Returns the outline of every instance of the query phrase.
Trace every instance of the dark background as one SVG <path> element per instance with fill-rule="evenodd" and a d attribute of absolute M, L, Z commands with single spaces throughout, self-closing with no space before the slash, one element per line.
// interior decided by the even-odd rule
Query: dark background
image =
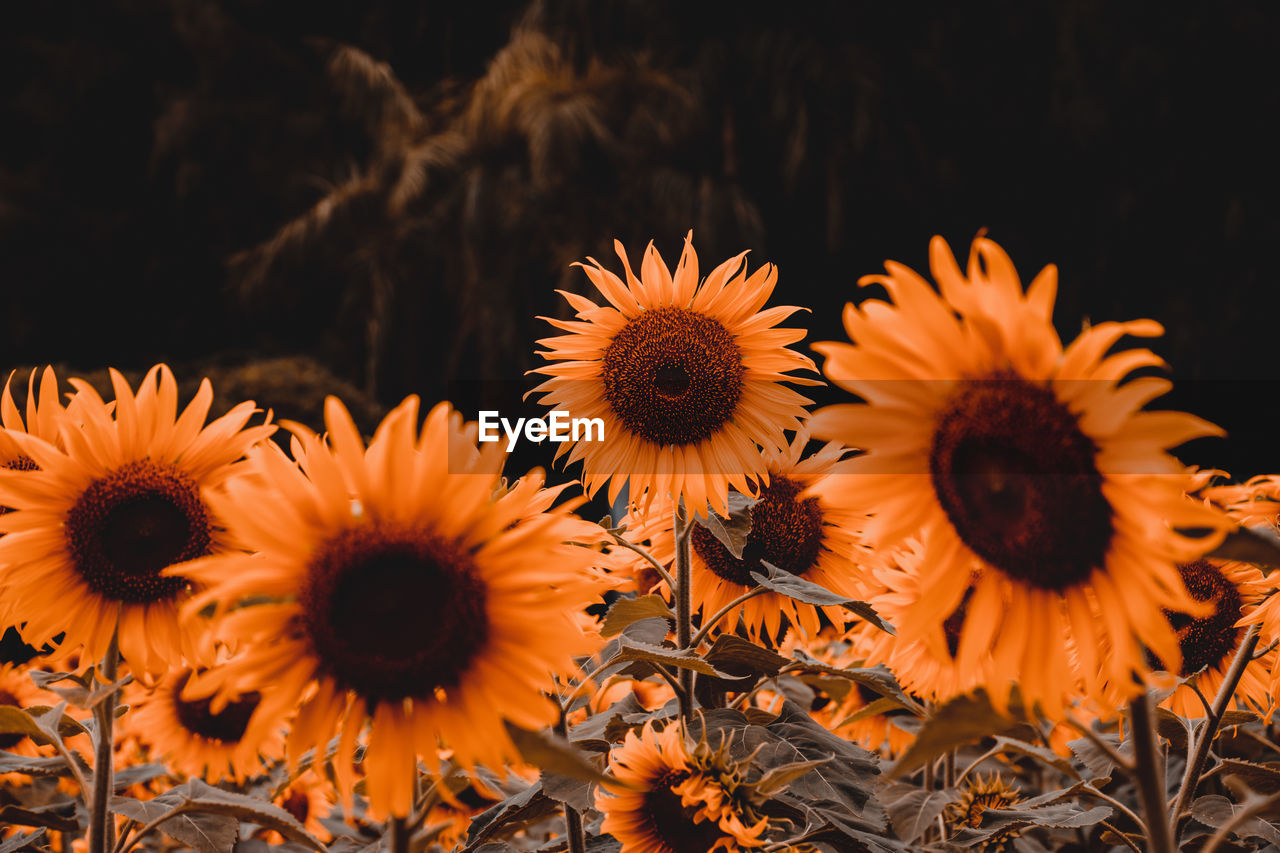
<path fill-rule="evenodd" d="M 990 4 L 597 2 L 577 0 L 466 3 L 117 0 L 93 3 L 38 2 L 8 8 L 0 43 L 0 271 L 5 297 L 0 342 L 5 367 L 54 362 L 76 372 L 170 362 L 189 383 L 210 372 L 226 406 L 245 395 L 314 424 L 323 392 L 339 388 L 366 426 L 407 393 L 506 410 L 546 326 L 533 316 L 565 312 L 555 286 L 587 292 L 586 278 L 568 264 L 589 254 L 611 264 L 614 235 L 638 255 L 651 237 L 672 263 L 690 226 L 705 270 L 744 247 L 781 268 L 774 302 L 809 306 L 810 341 L 840 337 L 839 308 L 887 257 L 926 270 L 928 237 L 939 232 L 962 254 L 981 227 L 1008 250 L 1026 280 L 1051 261 L 1062 270 L 1057 319 L 1064 337 L 1092 321 L 1156 317 L 1168 332 L 1154 347 L 1172 363 L 1178 390 L 1166 401 L 1225 425 L 1233 439 L 1192 447 L 1188 461 L 1227 467 L 1238 477 L 1278 468 L 1268 409 L 1280 375 L 1272 360 L 1277 295 L 1268 259 L 1280 243 L 1274 129 L 1279 97 L 1274 51 L 1280 7 L 1270 2 L 1165 6 L 1095 2 Z"/>

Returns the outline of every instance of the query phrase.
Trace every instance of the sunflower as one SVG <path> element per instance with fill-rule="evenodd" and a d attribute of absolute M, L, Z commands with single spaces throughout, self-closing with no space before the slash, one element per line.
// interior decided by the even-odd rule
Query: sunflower
<path fill-rule="evenodd" d="M 719 265 L 701 282 L 690 232 L 674 276 L 650 243 L 637 279 L 619 242 L 614 245 L 625 269 L 626 283 L 593 259 L 581 267 L 609 304 L 602 306 L 582 296 L 562 291 L 579 320 L 543 319 L 569 334 L 540 340 L 543 357 L 555 363 L 533 371 L 552 377 L 534 389 L 544 404 L 578 418 L 599 418 L 604 425 L 603 440 L 564 442 L 559 449 L 571 463 L 583 459 L 585 488 L 590 496 L 608 480 L 611 503 L 629 481 L 632 502 L 642 504 L 657 496 L 700 508 L 708 504 L 726 514 L 729 485 L 745 493 L 751 481 L 768 479 L 757 446 L 781 451 L 787 445 L 783 431 L 797 429 L 810 400 L 780 383 L 822 384 L 818 381 L 787 376 L 790 371 L 813 368 L 812 360 L 786 347 L 805 336 L 805 330 L 774 327 L 800 308 L 784 306 L 761 310 L 776 286 L 776 269 L 769 264 L 746 276 L 743 253 Z"/>
<path fill-rule="evenodd" d="M 751 527 L 740 558 L 736 558 L 705 526 L 695 525 L 691 534 L 693 609 L 708 618 L 757 585 L 750 573 L 768 574 L 762 560 L 853 600 L 865 594 L 863 566 L 869 558 L 869 551 L 857 543 L 857 535 L 867 516 L 825 498 L 817 488 L 836 472 L 846 450 L 834 442 L 801 459 L 810 436 L 803 427 L 786 448 L 764 450 L 767 477 L 751 495 L 758 500 L 750 509 Z M 767 592 L 745 601 L 736 616 L 752 639 L 779 637 L 785 621 L 812 637 L 820 631 L 819 609 L 836 625 L 843 626 L 850 615 L 843 608 L 809 605 L 775 592 Z M 652 556 L 664 564 L 675 560 L 672 501 L 659 498 L 647 514 L 634 513 L 628 517 L 629 538 L 649 542 Z M 720 624 L 723 630 L 733 631 L 732 615 Z M 639 572 L 644 570 L 644 560 L 633 560 Z"/>
<path fill-rule="evenodd" d="M 1195 600 L 1212 604 L 1212 613 L 1201 617 L 1173 611 L 1165 613 L 1178 637 L 1181 653 L 1179 676 L 1188 677 L 1200 673 L 1195 680 L 1201 692 L 1209 697 L 1215 696 L 1234 658 L 1257 606 L 1274 589 L 1258 569 L 1242 562 L 1201 559 L 1179 567 L 1183 580 Z M 1276 651 L 1272 649 L 1246 665 L 1234 695 L 1238 707 L 1265 712 L 1269 709 L 1268 691 L 1270 676 L 1277 661 Z M 1187 719 L 1204 717 L 1205 709 L 1190 685 L 1179 684 L 1174 693 L 1160 704 Z M 1153 668 L 1165 668 L 1153 655 L 1149 662 Z"/>
<path fill-rule="evenodd" d="M 326 843 L 332 840 L 332 835 L 320 821 L 329 816 L 337 800 L 333 784 L 313 769 L 309 768 L 301 773 L 272 799 L 275 804 L 291 814 L 310 833 Z M 285 839 L 273 830 L 264 833 L 269 843 L 282 843 Z"/>
<path fill-rule="evenodd" d="M 1022 799 L 1019 788 L 1006 782 L 997 774 L 993 774 L 988 778 L 984 779 L 977 775 L 965 781 L 961 786 L 958 799 L 948 805 L 944 810 L 943 817 L 949 829 L 954 832 L 966 829 L 977 829 L 981 827 L 984 812 L 988 809 L 1009 809 L 1017 805 Z M 998 831 L 972 848 L 990 853 L 1000 853 L 1013 849 L 1011 844 L 1020 834 L 1015 828 Z"/>
<path fill-rule="evenodd" d="M 367 449 L 347 411 L 335 397 L 325 401 L 328 442 L 293 424 L 295 464 L 272 443 L 250 451 L 250 475 L 234 479 L 209 499 L 233 532 L 257 553 L 214 556 L 182 571 L 209 587 L 185 607 L 189 617 L 215 602 L 223 615 L 214 631 L 240 654 L 196 681 L 203 694 L 217 693 L 213 707 L 253 691 L 262 695 L 258 713 L 275 720 L 300 706 L 285 746 L 291 760 L 341 734 L 335 765 L 342 796 L 351 794 L 353 749 L 367 719 L 371 721 L 365 764 L 368 797 L 375 813 L 405 816 L 411 808 L 418 754 L 432 764 L 442 741 L 460 765 L 498 767 L 516 754 L 502 721 L 536 729 L 554 720 L 560 710 L 542 694 L 555 688 L 551 673 L 571 671 L 573 657 L 594 646 L 574 618 L 598 592 L 590 567 L 599 552 L 578 544 L 595 544 L 604 536 L 601 528 L 572 516 L 573 501 L 552 510 L 538 470 L 507 488 L 500 481 L 504 453 L 496 443 L 477 451 L 475 423 L 466 426 L 446 402 L 434 407 L 419 434 L 418 399 L 410 396 L 384 419 Z"/>
<path fill-rule="evenodd" d="M 13 398 L 11 387 L 13 375 L 9 377 L 0 396 L 0 464 L 0 468 L 24 471 L 36 469 L 35 463 L 9 435 L 13 433 L 27 433 L 38 436 L 52 443 L 58 443 L 59 417 L 63 411 L 58 396 L 58 387 L 56 375 L 51 367 L 47 367 L 42 373 L 38 392 L 36 385 L 36 370 L 29 375 L 25 421 Z"/>
<path fill-rule="evenodd" d="M 283 757 L 283 729 L 264 717 L 254 714 L 261 697 L 254 693 L 246 693 L 223 705 L 215 712 L 210 697 L 188 698 L 182 693 L 197 670 L 185 665 L 174 667 L 152 690 L 131 684 L 124 699 L 131 708 L 129 728 L 154 756 L 163 760 L 169 767 L 189 776 L 200 776 L 212 783 L 229 777 L 239 783 L 263 773 L 263 763 Z"/>
<path fill-rule="evenodd" d="M 761 846 L 768 819 L 756 815 L 745 795 L 741 772 L 729 762 L 725 750 L 689 749 L 682 724 L 674 721 L 658 732 L 650 721 L 639 732 L 628 731 L 623 743 L 608 754 L 609 773 L 622 784 L 610 790 L 598 789 L 594 806 L 606 815 L 600 828 L 622 843 L 622 853 L 728 853 Z"/>
<path fill-rule="evenodd" d="M 1098 693 L 1107 679 L 1131 692 L 1139 689 L 1130 673 L 1145 672 L 1144 646 L 1177 667 L 1180 648 L 1163 611 L 1203 611 L 1183 585 L 1176 565 L 1193 561 L 1222 539 L 1225 524 L 1218 514 L 1184 499 L 1190 477 L 1166 450 L 1196 437 L 1222 434 L 1217 427 L 1185 413 L 1139 411 L 1171 386 L 1162 377 L 1129 378 L 1134 370 L 1163 364 L 1149 349 L 1105 355 L 1122 336 L 1158 336 L 1162 327 L 1150 320 L 1094 325 L 1064 350 L 1051 321 L 1057 268 L 1047 266 L 1024 291 L 1010 259 L 992 240 L 977 238 L 965 276 L 942 238 L 934 237 L 929 259 L 942 296 L 912 270 L 889 261 L 886 274 L 860 280 L 884 285 L 892 299 L 847 306 L 843 320 L 853 344 L 830 342 L 814 346 L 826 356 L 826 376 L 864 401 L 820 409 L 810 423 L 816 437 L 838 440 L 867 451 L 847 464 L 850 475 L 830 481 L 830 499 L 874 512 L 866 534 L 875 546 L 887 549 L 915 535 L 925 547 L 918 575 L 923 594 L 899 627 L 904 641 L 921 638 L 966 605 L 957 658 L 962 669 L 976 667 L 985 654 L 992 654 L 991 696 L 1002 703 L 1014 678 L 1037 672 L 1034 682 L 1024 679 L 1024 697 L 1049 701 L 1070 668 L 1067 637 L 1074 637 L 1079 667 Z M 1170 528 L 1210 528 L 1204 538 L 1192 538 Z M 1105 645 L 1114 653 L 1102 661 L 1097 650 Z"/>
<path fill-rule="evenodd" d="M 959 644 L 968 615 L 967 604 L 971 595 L 967 593 L 959 605 L 941 624 L 931 625 L 923 636 L 910 641 L 877 629 L 867 623 L 859 623 L 851 627 L 849 637 L 866 665 L 884 664 L 892 670 L 906 691 L 934 702 L 943 702 L 983 684 L 992 666 L 990 655 L 981 655 L 976 666 L 962 666 L 957 660 Z M 924 548 L 918 540 L 910 539 L 883 564 L 872 571 L 882 590 L 868 599 L 879 614 L 895 625 L 905 620 L 928 591 L 922 585 L 919 573 Z M 1023 673 L 1024 678 L 1034 677 L 1034 673 Z"/>
<path fill-rule="evenodd" d="M 37 435 L 8 430 L 8 438 L 37 468 L 29 471 L 0 470 L 0 502 L 13 510 L 0 518 L 0 585 L 6 586 L 12 615 L 25 621 L 22 638 L 36 648 L 65 633 L 56 653 L 59 658 L 81 650 L 82 666 L 101 659 L 118 627 L 120 651 L 136 672 L 162 674 L 171 662 L 194 651 L 191 640 L 178 626 L 177 606 L 189 596 L 189 580 L 177 573 L 161 576 L 162 569 L 233 547 L 203 491 L 223 483 L 248 448 L 272 434 L 272 424 L 245 428 L 255 406 L 246 401 L 203 428 L 213 394 L 207 378 L 180 417 L 177 412 L 177 385 L 168 367 L 159 364 L 147 373 L 135 395 L 119 372 L 110 371 L 116 399 L 111 407 L 84 381 L 70 380 L 78 391 L 67 412 L 59 416 L 63 448 Z M 40 391 L 53 384 L 48 373 Z"/>

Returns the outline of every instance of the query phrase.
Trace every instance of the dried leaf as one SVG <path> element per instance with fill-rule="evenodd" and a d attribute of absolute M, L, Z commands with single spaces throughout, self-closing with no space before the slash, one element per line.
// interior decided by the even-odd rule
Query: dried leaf
<path fill-rule="evenodd" d="M 751 508 L 760 500 L 732 491 L 728 496 L 728 504 L 729 516 L 723 517 L 707 508 L 705 514 L 695 513 L 694 518 L 697 523 L 709 531 L 730 553 L 736 559 L 741 559 L 752 526 Z"/>
<path fill-rule="evenodd" d="M 619 598 L 609 610 L 600 631 L 601 637 L 611 637 L 621 633 L 626 627 L 639 620 L 651 618 L 661 618 L 665 620 L 674 620 L 675 616 L 662 597 L 655 594 L 649 594 L 635 598 Z"/>
<path fill-rule="evenodd" d="M 759 584 L 773 591 L 801 602 L 822 606 L 841 606 L 878 628 L 890 634 L 896 633 L 892 625 L 882 619 L 870 604 L 856 600 L 848 599 L 812 582 L 784 570 L 762 559 L 761 564 L 768 572 L 767 576 L 758 572 L 750 572 L 751 576 Z"/>

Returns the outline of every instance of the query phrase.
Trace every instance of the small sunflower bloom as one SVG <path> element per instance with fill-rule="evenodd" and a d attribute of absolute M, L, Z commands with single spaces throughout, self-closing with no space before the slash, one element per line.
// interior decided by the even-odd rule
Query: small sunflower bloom
<path fill-rule="evenodd" d="M 298 709 L 285 745 L 290 762 L 340 736 L 335 766 L 341 796 L 351 797 L 355 742 L 370 723 L 363 768 L 373 813 L 405 816 L 411 810 L 419 757 L 433 766 L 442 743 L 462 767 L 499 767 L 517 755 L 503 721 L 535 730 L 554 721 L 559 709 L 543 695 L 554 688 L 553 673 L 569 673 L 574 656 L 590 652 L 596 644 L 574 617 L 599 594 L 593 562 L 603 530 L 572 515 L 573 501 L 548 506 L 561 489 L 543 490 L 540 470 L 507 486 L 500 481 L 505 454 L 495 443 L 476 449 L 476 429 L 444 402 L 433 409 L 420 427 L 418 399 L 410 396 L 384 419 L 367 448 L 347 411 L 335 397 L 326 402 L 327 441 L 293 424 L 293 460 L 272 444 L 251 451 L 247 473 L 210 497 L 232 531 L 255 553 L 206 558 L 188 572 L 208 589 L 186 606 L 189 618 L 215 604 L 216 635 L 238 655 L 201 676 L 194 696 L 216 694 L 213 707 L 256 691 L 264 719 L 280 719 Z"/>
<path fill-rule="evenodd" d="M 690 748 L 682 725 L 674 721 L 658 732 L 650 721 L 638 732 L 628 732 L 623 743 L 610 751 L 608 771 L 623 785 L 597 791 L 595 807 L 606 815 L 601 829 L 620 841 L 623 853 L 729 853 L 764 846 L 763 833 L 768 824 L 767 818 L 757 816 L 744 798 L 745 787 L 733 783 L 742 781 L 722 750 Z"/>
<path fill-rule="evenodd" d="M 876 548 L 891 548 L 914 536 L 925 548 L 918 575 L 925 594 L 898 627 L 905 641 L 918 638 L 945 622 L 969 596 L 957 657 L 962 668 L 974 668 L 990 653 L 992 699 L 1003 702 L 1013 681 L 1034 670 L 1046 675 L 1037 681 L 1054 694 L 1076 666 L 1098 696 L 1107 681 L 1137 692 L 1132 673 L 1146 673 L 1145 648 L 1176 667 L 1180 648 L 1164 612 L 1204 610 L 1188 592 L 1177 569 L 1219 543 L 1227 528 L 1221 515 L 1185 499 L 1191 477 L 1166 450 L 1195 438 L 1222 434 L 1218 427 L 1186 413 L 1142 410 L 1172 385 L 1163 378 L 1130 374 L 1164 363 L 1146 348 L 1106 355 L 1123 336 L 1153 337 L 1163 331 L 1153 320 L 1093 325 L 1064 349 L 1051 321 L 1058 271 L 1047 266 L 1024 291 L 1011 260 L 996 243 L 975 239 L 966 274 L 940 237 L 930 244 L 930 265 L 940 293 L 910 268 L 889 261 L 886 275 L 864 276 L 860 284 L 883 284 L 891 298 L 847 306 L 843 320 L 852 343 L 818 343 L 828 378 L 864 402 L 829 406 L 813 415 L 813 434 L 865 450 L 831 486 L 831 499 L 874 513 L 865 535 Z M 1025 699 L 1058 703 L 1023 683 Z M 1177 531 L 1198 528 L 1212 533 L 1196 538 Z"/>
<path fill-rule="evenodd" d="M 810 436 L 802 427 L 786 448 L 766 450 L 763 455 L 767 477 L 752 493 L 751 524 L 741 556 L 737 557 L 705 527 L 696 523 L 690 535 L 693 572 L 691 590 L 693 609 L 708 618 L 757 585 L 751 573 L 768 574 L 764 561 L 852 600 L 864 597 L 871 553 L 857 539 L 867 516 L 826 498 L 820 485 L 837 472 L 847 450 L 832 442 L 807 457 L 803 455 Z M 812 637 L 821 631 L 820 610 L 832 623 L 843 626 L 850 616 L 843 608 L 809 605 L 772 591 L 748 600 L 720 624 L 721 630 L 733 632 L 736 618 L 751 638 L 777 640 L 787 624 Z M 647 514 L 634 513 L 627 519 L 629 539 L 649 542 L 651 556 L 667 565 L 675 559 L 673 503 L 668 499 L 658 499 Z M 648 561 L 631 558 L 636 574 L 644 573 Z"/>
<path fill-rule="evenodd" d="M 614 245 L 625 269 L 626 283 L 593 259 L 581 267 L 609 304 L 601 305 L 585 297 L 562 291 L 579 318 L 567 321 L 543 318 L 567 334 L 538 341 L 551 364 L 533 371 L 551 377 L 535 388 L 543 404 L 580 418 L 599 418 L 604 424 L 603 441 L 564 442 L 560 449 L 571 463 L 582 460 L 587 494 L 593 494 L 607 482 L 611 503 L 629 482 L 631 502 L 645 506 L 653 498 L 668 498 L 696 508 L 711 506 L 726 515 L 729 486 L 746 493 L 751 482 L 768 480 L 758 448 L 782 451 L 786 446 L 784 431 L 797 429 L 810 401 L 782 383 L 821 385 L 817 380 L 790 376 L 791 371 L 815 369 L 809 358 L 787 347 L 805 336 L 805 330 L 776 327 L 800 308 L 785 306 L 763 309 L 777 282 L 776 268 L 769 264 L 746 276 L 743 253 L 719 265 L 702 281 L 690 232 L 674 275 L 650 243 L 637 278 L 620 243 Z"/>
<path fill-rule="evenodd" d="M 236 548 L 207 500 L 208 492 L 225 482 L 250 447 L 268 438 L 275 425 L 246 426 L 255 409 L 246 401 L 205 426 L 213 392 L 207 379 L 179 416 L 176 380 L 167 366 L 159 365 L 148 371 L 136 394 L 117 371 L 110 371 L 116 400 L 109 406 L 87 382 L 71 379 L 77 392 L 66 412 L 58 413 L 57 443 L 49 436 L 44 414 L 52 405 L 43 401 L 37 419 L 40 435 L 6 428 L 6 437 L 34 467 L 30 470 L 0 470 L 0 504 L 12 510 L 0 516 L 0 578 L 11 618 L 23 622 L 20 632 L 27 643 L 39 647 L 64 634 L 55 654 L 58 659 L 79 652 L 81 667 L 101 659 L 118 627 L 120 651 L 136 673 L 163 674 L 172 662 L 199 653 L 193 637 L 178 625 L 178 607 L 191 596 L 190 580 L 178 572 L 162 575 L 165 569 Z M 40 390 L 56 386 L 48 372 Z"/>

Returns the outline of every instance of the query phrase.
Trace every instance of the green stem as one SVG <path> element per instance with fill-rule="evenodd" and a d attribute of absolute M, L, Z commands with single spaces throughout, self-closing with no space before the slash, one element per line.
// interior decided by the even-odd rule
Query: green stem
<path fill-rule="evenodd" d="M 677 648 L 686 649 L 691 646 L 692 624 L 692 611 L 691 588 L 692 577 L 690 532 L 693 523 L 692 518 L 685 518 L 681 511 L 683 503 L 678 503 L 674 511 L 673 532 L 676 556 L 676 587 L 673 591 L 676 607 Z M 682 690 L 688 698 L 687 707 L 682 705 L 682 716 L 687 723 L 690 710 L 694 702 L 693 673 L 690 669 L 680 668 L 679 679 Z"/>
<path fill-rule="evenodd" d="M 90 810 L 89 837 L 89 853 L 107 853 L 115 847 L 114 825 L 109 808 L 109 802 L 113 788 L 113 725 L 116 707 L 116 692 L 112 691 L 94 710 L 97 738 Z M 119 655 L 117 627 L 113 634 L 101 666 L 100 677 L 107 684 L 113 684 L 117 679 Z"/>
<path fill-rule="evenodd" d="M 1174 853 L 1166 809 L 1164 773 L 1157 747 L 1150 696 L 1144 691 L 1130 702 L 1130 716 L 1137 778 L 1147 825 L 1148 853 Z"/>

